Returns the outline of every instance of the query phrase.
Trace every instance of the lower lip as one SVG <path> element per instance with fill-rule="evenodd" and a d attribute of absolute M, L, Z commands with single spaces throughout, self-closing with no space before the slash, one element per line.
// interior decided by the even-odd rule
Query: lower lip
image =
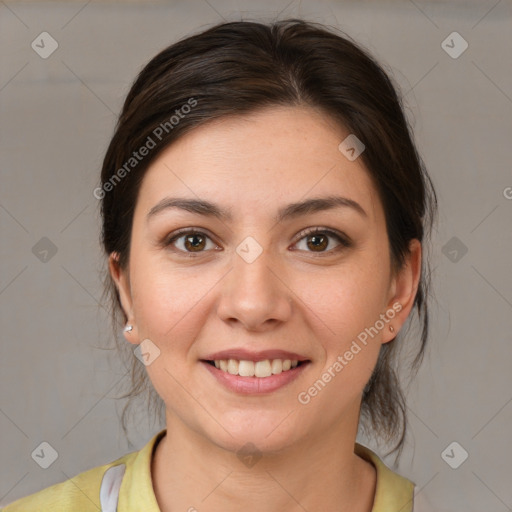
<path fill-rule="evenodd" d="M 278 390 L 291 382 L 297 378 L 309 364 L 309 361 L 289 370 L 267 377 L 243 377 L 238 375 L 234 375 L 219 369 L 212 365 L 204 361 L 200 361 L 213 376 L 222 384 L 230 390 L 237 393 L 250 395 L 255 394 L 266 394 Z"/>

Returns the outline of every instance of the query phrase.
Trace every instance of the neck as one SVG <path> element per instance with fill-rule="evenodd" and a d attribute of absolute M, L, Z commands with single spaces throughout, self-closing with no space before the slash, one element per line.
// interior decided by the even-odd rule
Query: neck
<path fill-rule="evenodd" d="M 330 510 L 342 512 L 371 512 L 376 482 L 375 467 L 353 453 L 357 426 L 349 431 L 341 428 L 310 437 L 277 453 L 265 453 L 255 462 L 242 463 L 237 454 L 219 447 L 200 434 L 191 430 L 176 417 L 167 414 L 167 432 L 156 448 L 152 462 L 152 478 L 156 497 L 162 512 L 181 510 L 191 512 L 238 511 L 295 512 L 307 510 Z"/>

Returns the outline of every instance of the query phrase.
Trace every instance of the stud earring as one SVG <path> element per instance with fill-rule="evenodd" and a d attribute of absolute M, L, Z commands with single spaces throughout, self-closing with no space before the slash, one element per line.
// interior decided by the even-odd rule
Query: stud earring
<path fill-rule="evenodd" d="M 390 324 L 389 329 L 392 333 L 393 332 L 395 331 L 394 327 L 391 325 Z"/>
<path fill-rule="evenodd" d="M 128 324 L 124 327 L 124 332 L 131 332 L 133 330 L 133 326 Z"/>

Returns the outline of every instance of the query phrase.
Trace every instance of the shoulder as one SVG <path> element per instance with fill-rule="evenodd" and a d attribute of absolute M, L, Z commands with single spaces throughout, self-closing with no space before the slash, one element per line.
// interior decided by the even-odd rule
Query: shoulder
<path fill-rule="evenodd" d="M 51 486 L 11 503 L 2 509 L 2 512 L 50 511 L 55 512 L 109 512 L 117 510 L 119 504 L 119 510 L 144 510 L 148 512 L 155 512 L 159 510 L 152 486 L 150 467 L 152 454 L 156 445 L 166 433 L 165 429 L 155 435 L 142 449 L 127 454 L 110 463 L 87 470 L 65 481 Z"/>
<path fill-rule="evenodd" d="M 104 475 L 110 467 L 123 465 L 130 466 L 138 452 L 131 452 L 110 463 L 87 470 L 65 481 L 58 483 L 15 501 L 3 508 L 1 512 L 23 512 L 39 510 L 43 511 L 62 512 L 66 511 L 95 512 L 101 511 L 100 496 L 100 489 Z"/>

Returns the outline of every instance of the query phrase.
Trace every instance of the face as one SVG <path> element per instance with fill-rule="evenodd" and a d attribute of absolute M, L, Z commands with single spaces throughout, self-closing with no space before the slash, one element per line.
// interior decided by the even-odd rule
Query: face
<path fill-rule="evenodd" d="M 417 258 L 399 274 L 392 274 L 384 212 L 376 190 L 360 158 L 350 162 L 337 147 L 350 134 L 313 109 L 280 106 L 243 117 L 221 119 L 194 130 L 169 147 L 152 163 L 143 179 L 134 214 L 129 268 L 120 272 L 113 253 L 109 264 L 133 331 L 124 335 L 134 345 L 143 342 L 149 363 L 146 368 L 153 385 L 166 404 L 168 427 L 171 422 L 219 446 L 235 451 L 249 441 L 262 451 L 279 450 L 310 439 L 323 439 L 357 429 L 361 395 L 375 365 L 381 345 L 394 338 L 409 313 L 417 286 L 420 244 L 411 253 Z M 183 200 L 181 204 L 170 205 L 169 198 Z M 328 203 L 325 199 L 344 198 Z"/>

